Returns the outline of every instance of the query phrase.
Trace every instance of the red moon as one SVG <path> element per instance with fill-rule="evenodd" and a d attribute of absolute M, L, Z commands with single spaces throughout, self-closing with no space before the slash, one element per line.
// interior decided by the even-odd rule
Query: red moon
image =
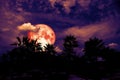
<path fill-rule="evenodd" d="M 34 26 L 36 27 L 36 29 L 32 31 L 28 32 L 28 38 L 31 40 L 37 40 L 37 43 L 41 43 L 42 48 L 43 47 L 47 45 L 45 44 L 54 44 L 55 43 L 55 39 L 56 39 L 55 33 L 52 29 L 52 28 L 47 25 L 43 24 L 38 24 Z"/>

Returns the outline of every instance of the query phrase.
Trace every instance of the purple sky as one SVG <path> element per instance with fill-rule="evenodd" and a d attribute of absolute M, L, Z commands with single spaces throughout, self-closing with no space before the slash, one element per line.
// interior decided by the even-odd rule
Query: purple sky
<path fill-rule="evenodd" d="M 17 28 L 17 26 L 21 25 L 28 22 L 34 25 L 37 24 L 46 24 L 52 27 L 56 34 L 56 38 L 57 37 L 55 45 L 57 46 L 61 46 L 62 40 L 65 36 L 71 34 L 75 35 L 80 43 L 80 48 L 81 50 L 84 43 L 84 41 L 88 40 L 91 37 L 97 37 L 103 39 L 106 43 L 106 45 L 108 45 L 112 47 L 112 48 L 116 48 L 119 49 L 120 45 L 120 20 L 119 9 L 120 7 L 119 0 L 68 0 L 64 1 L 60 0 L 1 0 L 0 3 L 1 7 L 0 8 L 0 54 L 1 54 L 6 51 L 11 49 L 12 47 L 8 44 L 10 44 L 16 41 L 16 37 L 19 36 L 21 37 L 22 36 L 26 34 L 26 32 L 20 31 Z"/>

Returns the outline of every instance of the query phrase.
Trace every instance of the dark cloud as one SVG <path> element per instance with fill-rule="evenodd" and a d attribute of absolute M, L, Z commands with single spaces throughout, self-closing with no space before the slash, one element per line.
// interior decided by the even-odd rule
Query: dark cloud
<path fill-rule="evenodd" d="M 114 1 L 114 5 L 119 12 L 120 12 L 120 0 L 114 0 L 113 3 Z"/>
<path fill-rule="evenodd" d="M 48 13 L 61 16 L 65 17 L 69 17 L 72 18 L 85 20 L 90 22 L 103 19 L 111 15 L 115 15 L 115 5 L 113 5 L 117 3 L 112 2 L 115 0 L 13 0 L 15 1 L 8 0 L 8 1 L 6 0 L 6 4 L 10 10 L 11 9 L 13 11 L 18 12 L 27 11 L 25 12 L 40 13 L 45 13 L 49 14 Z"/>

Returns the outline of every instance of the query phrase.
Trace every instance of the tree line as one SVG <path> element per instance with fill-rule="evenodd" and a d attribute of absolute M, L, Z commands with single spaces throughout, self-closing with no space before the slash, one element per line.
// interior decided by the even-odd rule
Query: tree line
<path fill-rule="evenodd" d="M 67 80 L 69 76 L 69 75 L 73 74 L 83 78 L 85 79 L 100 80 L 103 78 L 107 78 L 110 77 L 116 73 L 120 71 L 119 61 L 120 59 L 120 52 L 107 46 L 105 46 L 105 43 L 101 39 L 94 37 L 96 38 L 91 38 L 84 43 L 84 47 L 83 51 L 84 55 L 82 56 L 81 57 L 76 55 L 76 53 L 75 48 L 79 47 L 78 41 L 77 41 L 76 37 L 72 35 L 67 35 L 63 40 L 63 47 L 62 54 L 58 54 L 56 50 L 54 45 L 47 44 L 43 50 L 40 43 L 36 43 L 37 40 L 31 40 L 26 37 L 24 37 L 21 39 L 18 37 L 16 38 L 18 42 L 11 44 L 16 46 L 15 48 L 5 54 L 2 55 L 0 65 L 1 65 L 0 72 L 0 79 L 3 80 L 10 80 L 6 78 L 18 80 L 21 78 L 23 80 L 29 79 L 33 79 L 46 80 L 44 79 L 51 80 Z M 24 74 L 27 74 L 22 77 L 20 76 Z"/>

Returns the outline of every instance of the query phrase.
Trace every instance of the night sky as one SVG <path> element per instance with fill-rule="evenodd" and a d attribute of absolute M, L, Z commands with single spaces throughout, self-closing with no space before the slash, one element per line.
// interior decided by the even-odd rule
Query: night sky
<path fill-rule="evenodd" d="M 120 7 L 119 0 L 0 0 L 0 54 L 1 54 L 12 49 L 11 45 L 10 44 L 16 41 L 16 37 L 18 36 L 20 37 L 25 36 L 27 32 L 18 30 L 17 27 L 18 26 L 22 25 L 24 23 L 31 23 L 32 25 L 39 24 L 46 24 L 50 26 L 55 31 L 57 40 L 56 38 L 55 46 L 58 46 L 61 50 L 61 43 L 63 42 L 63 38 L 67 35 L 72 34 L 76 36 L 78 41 L 80 45 L 78 49 L 78 52 L 82 50 L 85 41 L 92 37 L 97 37 L 101 39 L 103 39 L 106 44 L 106 46 L 109 46 L 113 48 L 118 49 L 120 48 L 120 14 L 119 16 L 120 11 Z"/>

